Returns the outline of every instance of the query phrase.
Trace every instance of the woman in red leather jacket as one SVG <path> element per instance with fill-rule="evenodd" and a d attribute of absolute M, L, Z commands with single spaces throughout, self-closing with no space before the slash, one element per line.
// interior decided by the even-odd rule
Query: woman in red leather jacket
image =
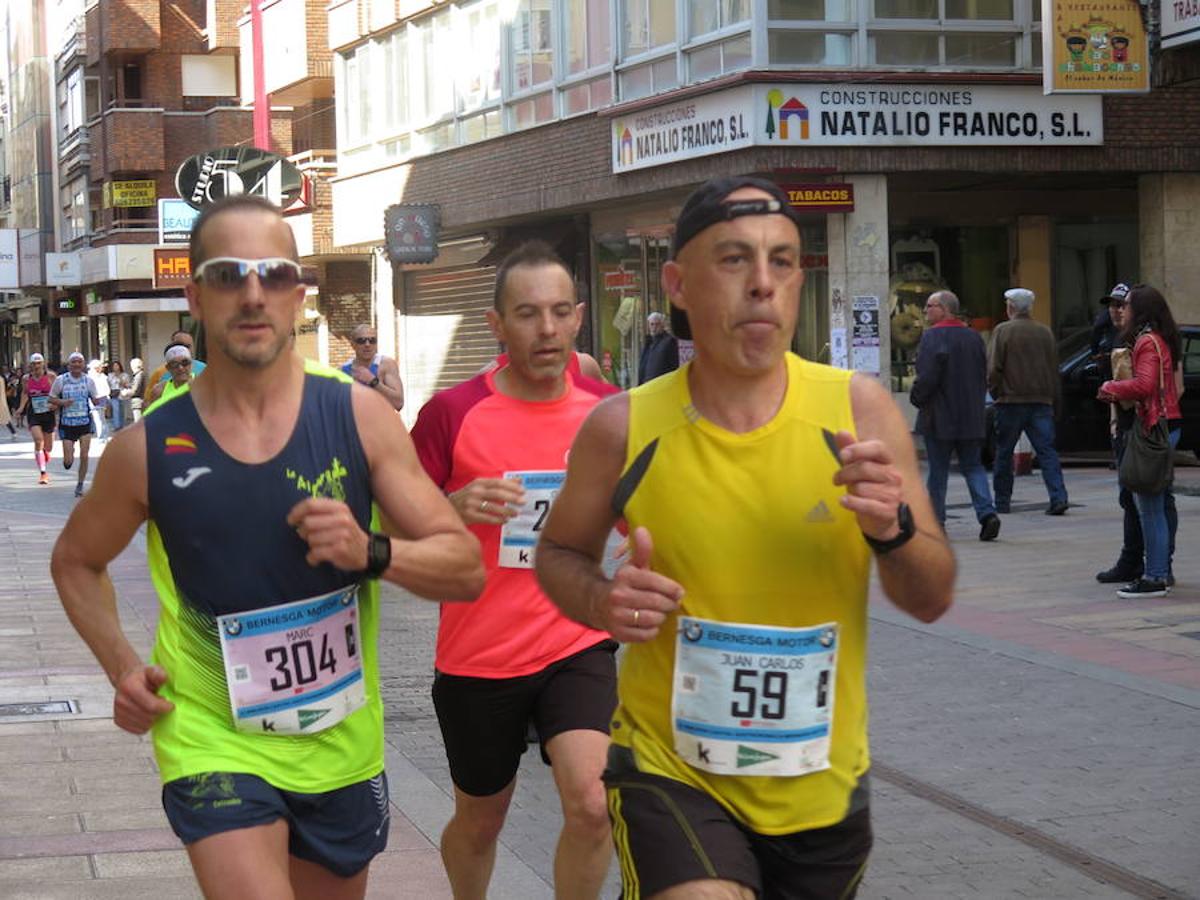
<path fill-rule="evenodd" d="M 1119 337 L 1120 342 L 1133 343 L 1133 378 L 1104 382 L 1099 391 L 1100 399 L 1110 401 L 1136 401 L 1137 418 L 1133 427 L 1148 429 L 1164 417 L 1167 421 L 1172 449 L 1179 443 L 1182 422 L 1176 367 L 1181 351 L 1180 333 L 1165 298 L 1157 289 L 1147 285 L 1136 285 L 1129 293 L 1125 326 Z M 1162 597 L 1169 592 L 1169 536 L 1164 501 L 1166 490 L 1155 494 L 1134 494 L 1143 534 L 1145 550 L 1145 563 L 1142 577 L 1117 591 L 1122 598 Z"/>

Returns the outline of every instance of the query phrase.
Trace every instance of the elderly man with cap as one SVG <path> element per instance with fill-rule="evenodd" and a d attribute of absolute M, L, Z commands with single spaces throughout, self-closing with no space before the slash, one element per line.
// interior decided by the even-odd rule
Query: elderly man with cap
<path fill-rule="evenodd" d="M 88 471 L 90 443 L 94 430 L 91 409 L 98 404 L 100 397 L 96 384 L 85 371 L 85 358 L 80 352 L 73 352 L 67 357 L 68 371 L 59 375 L 50 389 L 50 403 L 59 410 L 59 436 L 63 443 L 63 468 L 70 469 L 74 461 L 75 441 L 80 442 L 80 462 L 74 496 L 78 498 L 83 495 L 85 479 Z"/>
<path fill-rule="evenodd" d="M 1061 466 L 1055 446 L 1054 406 L 1059 392 L 1058 360 L 1056 343 L 1051 330 L 1031 317 L 1035 294 L 1025 288 L 1014 288 L 1005 292 L 1008 320 L 994 329 L 989 350 L 988 384 L 996 407 L 996 454 L 993 472 L 993 492 L 998 513 L 1010 513 L 1014 479 L 1013 453 L 1022 431 L 1027 435 L 1037 456 L 1049 499 L 1045 514 L 1055 516 L 1065 514 L 1069 505 Z"/>
<path fill-rule="evenodd" d="M 872 558 L 876 561 L 883 590 L 897 607 L 925 622 L 936 620 L 951 604 L 955 563 L 921 480 L 908 425 L 883 384 L 868 376 L 806 361 L 788 352 L 797 322 L 804 275 L 799 227 L 784 193 L 770 181 L 742 176 L 709 181 L 691 195 L 680 215 L 662 283 L 674 309 L 686 313 L 696 356 L 675 372 L 601 402 L 586 420 L 571 450 L 566 481 L 549 515 L 538 550 L 536 570 L 547 593 L 568 615 L 631 644 L 622 660 L 605 785 L 626 895 L 660 898 L 853 897 L 871 846 L 866 686 L 866 604 Z M 631 559 L 610 579 L 601 567 L 606 534 L 619 517 L 630 525 Z"/>

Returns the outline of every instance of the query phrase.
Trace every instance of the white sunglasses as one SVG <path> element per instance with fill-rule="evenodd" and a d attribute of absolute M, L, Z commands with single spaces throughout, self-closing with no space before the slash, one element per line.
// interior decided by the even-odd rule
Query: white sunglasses
<path fill-rule="evenodd" d="M 264 288 L 281 290 L 294 287 L 302 281 L 302 266 L 293 260 L 285 258 L 246 259 L 230 257 L 220 257 L 207 260 L 198 266 L 193 274 L 193 280 L 203 282 L 220 289 L 231 289 L 239 287 L 245 282 L 251 272 L 255 273 Z"/>

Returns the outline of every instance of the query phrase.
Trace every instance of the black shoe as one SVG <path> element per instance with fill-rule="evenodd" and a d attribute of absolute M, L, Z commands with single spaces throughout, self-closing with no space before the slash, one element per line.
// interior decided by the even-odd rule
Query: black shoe
<path fill-rule="evenodd" d="M 1051 503 L 1045 512 L 1046 515 L 1055 516 L 1060 516 L 1066 513 L 1070 504 L 1066 501 L 1060 501 L 1062 502 Z"/>
<path fill-rule="evenodd" d="M 74 461 L 73 460 L 69 462 L 64 459 L 63 464 L 64 469 L 69 470 L 72 466 Z"/>
<path fill-rule="evenodd" d="M 995 504 L 996 511 L 1000 514 L 1011 514 L 1011 506 L 1009 501 L 997 501 Z"/>
<path fill-rule="evenodd" d="M 1141 579 L 1142 569 L 1124 567 L 1119 563 L 1110 569 L 1099 572 L 1095 576 L 1097 581 L 1104 584 L 1115 583 L 1127 583 Z"/>
<path fill-rule="evenodd" d="M 1118 596 L 1125 599 L 1153 598 L 1166 596 L 1170 590 L 1165 580 L 1160 580 L 1140 578 L 1117 591 Z"/>
<path fill-rule="evenodd" d="M 1000 532 L 1001 526 L 1001 521 L 998 515 L 994 514 L 990 514 L 983 519 L 979 536 L 980 541 L 994 541 Z"/>

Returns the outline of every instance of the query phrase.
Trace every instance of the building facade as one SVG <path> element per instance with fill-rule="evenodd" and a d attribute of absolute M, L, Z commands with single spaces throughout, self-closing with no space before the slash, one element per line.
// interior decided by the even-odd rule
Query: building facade
<path fill-rule="evenodd" d="M 438 203 L 441 208 L 443 252 L 431 266 L 376 267 L 375 303 L 396 309 L 397 350 L 414 412 L 432 391 L 466 375 L 495 351 L 478 314 L 490 300 L 491 266 L 522 236 L 547 236 L 572 265 L 591 314 L 586 340 L 614 384 L 632 385 L 647 312 L 666 308 L 658 278 L 678 208 L 694 185 L 717 174 L 760 173 L 789 188 L 804 215 L 806 280 L 797 350 L 807 356 L 878 374 L 902 397 L 911 382 L 920 306 L 928 292 L 945 285 L 959 293 L 972 324 L 986 333 L 1003 315 L 1003 289 L 1020 283 L 1039 294 L 1034 313 L 1066 340 L 1084 331 L 1113 281 L 1141 279 L 1164 286 L 1182 321 L 1200 320 L 1200 267 L 1182 248 L 1195 241 L 1200 193 L 1200 95 L 1190 62 L 1197 45 L 1155 51 L 1155 86 L 1147 95 L 1043 95 L 1041 6 L 1025 0 L 524 0 L 507 4 L 478 0 L 438 4 L 344 0 L 329 6 L 329 40 L 334 53 L 340 171 L 332 186 L 335 245 L 374 251 L 383 244 L 383 211 L 395 203 Z"/>

